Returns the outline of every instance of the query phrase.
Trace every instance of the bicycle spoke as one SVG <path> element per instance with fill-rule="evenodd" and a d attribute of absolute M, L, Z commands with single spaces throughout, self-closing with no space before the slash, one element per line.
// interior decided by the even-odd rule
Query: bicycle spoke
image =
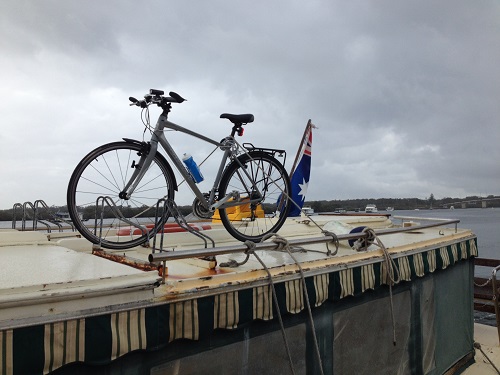
<path fill-rule="evenodd" d="M 242 212 L 233 218 L 227 209 L 222 209 L 220 216 L 225 227 L 234 237 L 242 241 L 248 240 L 257 241 L 264 235 L 278 230 L 284 222 L 290 204 L 288 194 L 290 187 L 288 176 L 282 165 L 270 155 L 264 152 L 253 152 L 251 156 L 240 156 L 240 162 L 234 162 L 227 169 L 221 180 L 220 195 L 224 196 L 227 192 L 234 190 L 240 192 L 240 197 L 244 194 L 249 195 L 251 201 L 254 192 L 260 193 L 259 204 L 253 203 L 248 204 L 241 199 L 242 210 L 249 210 L 246 218 L 241 218 Z M 284 203 L 282 213 L 275 213 L 280 199 Z"/>
<path fill-rule="evenodd" d="M 158 200 L 167 197 L 173 197 L 174 191 L 174 178 L 165 160 L 155 155 L 151 164 L 138 186 L 128 199 L 121 199 L 121 194 L 134 170 L 131 166 L 141 162 L 134 158 L 134 154 L 144 153 L 142 144 L 123 142 L 115 142 L 101 147 L 89 153 L 76 168 L 70 180 L 68 191 L 68 208 L 77 228 L 83 236 L 92 242 L 113 249 L 124 249 L 144 243 L 153 232 L 149 233 L 130 234 L 127 230 L 123 231 L 120 229 L 130 227 L 130 222 L 140 226 L 144 222 L 154 223 L 154 217 Z M 120 212 L 119 216 L 114 208 L 109 205 L 107 200 L 99 200 L 100 197 L 109 197 Z M 82 211 L 88 220 L 84 222 L 79 217 L 78 211 Z M 102 233 L 100 238 L 101 214 L 104 219 L 102 223 Z M 96 218 L 98 223 L 98 228 L 94 228 Z"/>

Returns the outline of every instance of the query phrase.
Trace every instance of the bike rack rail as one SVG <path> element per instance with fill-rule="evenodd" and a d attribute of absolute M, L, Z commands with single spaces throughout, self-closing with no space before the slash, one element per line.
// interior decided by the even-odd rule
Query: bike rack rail
<path fill-rule="evenodd" d="M 207 249 L 209 240 L 214 248 L 215 244 L 213 239 L 207 235 L 199 232 L 191 227 L 188 223 L 185 218 L 179 210 L 174 200 L 170 198 L 160 198 L 156 204 L 154 232 L 152 236 L 153 240 L 152 252 L 158 251 L 161 252 L 169 251 L 164 249 L 164 232 L 162 229 L 161 234 L 159 247 L 156 246 L 157 239 L 155 235 L 159 233 L 155 228 L 161 228 L 161 224 L 165 223 L 171 215 L 179 226 L 188 232 L 202 239 Z M 150 233 L 150 229 L 125 217 L 118 206 L 114 202 L 110 196 L 101 196 L 96 199 L 95 218 L 95 235 L 99 228 L 99 233 L 98 237 L 102 240 L 102 236 L 105 207 L 109 207 L 115 218 L 139 229 L 144 234 Z M 102 244 L 95 244 L 100 248 Z M 98 212 L 99 207 L 100 211 Z"/>
<path fill-rule="evenodd" d="M 57 220 L 61 221 L 71 226 L 73 232 L 76 229 L 72 223 L 61 218 L 56 218 L 54 214 L 50 211 L 50 207 L 44 201 L 39 199 L 33 203 L 28 201 L 23 203 L 15 203 L 13 206 L 13 210 L 12 229 L 17 229 L 17 212 L 19 208 L 22 212 L 21 219 L 21 231 L 32 230 L 38 230 L 38 223 L 43 224 L 46 228 L 47 232 L 51 233 L 53 229 L 50 224 L 56 225 L 59 232 L 63 232 L 64 228 Z M 50 218 L 45 219 L 39 218 L 40 210 L 43 208 Z M 27 229 L 26 221 L 32 221 L 31 229 Z M 30 211 L 32 212 L 32 216 L 30 215 Z"/>
<path fill-rule="evenodd" d="M 500 271 L 500 266 L 496 266 L 492 271 L 492 281 L 493 295 L 493 299 L 495 310 L 498 338 L 499 336 L 499 343 L 500 341 L 500 313 L 499 300 L 498 302 L 499 296 L 499 292 L 497 286 L 497 279 L 496 275 L 498 271 L 499 269 Z"/>
<path fill-rule="evenodd" d="M 165 222 L 171 214 L 177 224 L 186 231 L 200 238 L 204 241 L 205 249 L 208 249 L 208 241 L 212 243 L 212 248 L 215 248 L 215 242 L 211 237 L 192 228 L 188 223 L 185 218 L 179 210 L 174 200 L 170 198 L 164 199 L 163 198 L 157 201 L 155 224 L 155 228 L 156 228 Z M 164 230 L 161 231 L 159 253 L 172 252 L 163 248 L 164 238 Z M 164 260 L 162 270 L 162 283 L 165 284 L 166 272 L 166 263 Z M 216 260 L 214 255 L 201 256 L 202 259 L 210 262 Z M 156 249 L 156 234 L 153 241 L 152 253 L 154 254 Z"/>
<path fill-rule="evenodd" d="M 194 229 L 190 226 L 185 218 L 179 210 L 174 200 L 170 198 L 163 198 L 157 201 L 155 220 L 155 228 L 166 221 L 171 214 L 175 221 L 181 228 L 203 240 L 206 248 L 208 247 L 208 241 L 210 241 L 214 249 L 215 245 L 215 241 L 209 236 Z M 160 238 L 160 247 L 156 248 L 156 236 L 154 236 L 152 252 L 154 253 L 157 248 L 161 252 L 168 251 L 163 249 L 164 237 L 164 231 L 162 231 Z"/>
<path fill-rule="evenodd" d="M 97 236 L 97 230 L 99 227 L 99 237 L 102 241 L 102 233 L 104 217 L 104 213 L 105 203 L 109 207 L 114 214 L 116 218 L 124 222 L 141 230 L 144 234 L 150 232 L 147 228 L 140 225 L 126 218 L 114 202 L 111 197 L 107 196 L 100 196 L 96 199 L 95 212 L 95 226 L 94 226 Z M 101 207 L 100 213 L 98 216 L 98 208 Z M 100 220 L 100 224 L 98 227 L 98 220 Z M 101 247 L 101 243 L 98 244 L 98 246 Z M 100 219 L 97 218 L 100 217 Z"/>

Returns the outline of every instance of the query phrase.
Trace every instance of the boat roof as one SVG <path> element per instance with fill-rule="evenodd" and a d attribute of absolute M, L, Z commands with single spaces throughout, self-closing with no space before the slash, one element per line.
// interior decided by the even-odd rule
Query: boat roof
<path fill-rule="evenodd" d="M 0 328 L 10 327 L 47 321 L 69 315 L 126 309 L 130 307 L 185 299 L 267 284 L 270 274 L 276 283 L 300 278 L 302 273 L 307 276 L 378 263 L 384 258 L 384 250 L 374 244 L 361 251 L 354 250 L 345 239 L 352 228 L 367 227 L 374 230 L 392 258 L 404 257 L 476 238 L 470 230 L 456 228 L 456 223 L 450 221 L 438 227 L 422 225 L 414 220 L 408 220 L 398 226 L 385 215 L 317 215 L 288 220 L 277 236 L 257 245 L 253 249 L 231 238 L 221 225 L 213 225 L 211 230 L 206 231 L 215 242 L 216 247 L 206 246 L 199 238 L 188 233 L 168 233 L 163 240 L 166 245 L 162 250 L 149 247 L 139 247 L 117 251 L 93 248 L 89 242 L 71 233 L 52 235 L 40 232 L 0 231 L 0 263 L 8 265 L 0 275 L 0 306 L 3 312 Z M 339 242 L 338 250 L 330 233 L 338 233 Z"/>

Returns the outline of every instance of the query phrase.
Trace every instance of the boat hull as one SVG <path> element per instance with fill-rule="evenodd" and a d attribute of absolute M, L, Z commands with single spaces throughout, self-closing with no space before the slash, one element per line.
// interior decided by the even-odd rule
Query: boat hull
<path fill-rule="evenodd" d="M 289 240 L 303 228 L 308 242 L 304 251 L 293 252 L 298 264 L 284 251 L 256 251 L 267 267 L 268 273 L 252 254 L 244 264 L 245 253 L 229 255 L 242 264 L 236 269 L 223 264 L 230 256 L 217 256 L 218 263 L 195 258 L 167 261 L 165 284 L 158 284 L 160 275 L 150 271 L 142 273 L 123 264 L 114 264 L 116 276 L 107 279 L 105 269 L 106 259 L 60 247 L 60 256 L 66 270 L 77 270 L 84 260 L 103 267 L 103 274 L 83 280 L 56 280 L 37 289 L 37 281 L 27 288 L 38 293 L 38 304 L 44 308 L 33 309 L 33 298 L 23 300 L 24 291 L 11 276 L 11 287 L 0 290 L 0 306 L 7 306 L 11 294 L 18 291 L 17 304 L 9 305 L 9 317 L 0 319 L 0 367 L 10 374 L 47 373 L 59 369 L 60 373 L 73 373 L 79 365 L 85 371 L 96 365 L 107 365 L 108 372 L 120 372 L 125 366 L 138 372 L 149 372 L 205 374 L 218 372 L 241 373 L 289 373 L 291 367 L 298 373 L 318 373 L 321 365 L 325 374 L 362 373 L 442 373 L 461 360 L 469 361 L 473 352 L 472 282 L 477 245 L 475 234 L 467 230 L 410 227 L 404 232 L 384 235 L 382 240 L 393 261 L 399 279 L 393 286 L 384 253 L 373 244 L 367 251 L 354 251 L 343 241 L 337 251 L 333 243 L 316 243 L 310 233 L 311 219 L 301 218 L 283 228 Z M 72 304 L 63 297 L 78 286 L 96 291 L 107 282 L 116 283 L 118 276 L 133 279 L 142 297 L 120 300 L 118 288 L 112 301 L 87 290 L 87 297 L 74 293 Z M 31 239 L 15 242 L 15 235 L 0 248 L 0 257 L 10 250 L 14 252 L 31 241 L 32 250 L 43 253 L 56 252 L 54 245 L 33 233 L 26 233 Z M 384 228 L 392 226 L 385 216 L 344 217 L 344 226 L 367 225 Z M 137 257 L 151 253 L 151 248 L 136 248 L 127 255 Z M 171 239 L 189 234 L 171 233 L 164 236 Z M 87 300 L 93 293 L 97 297 L 90 306 Z M 314 328 L 310 323 L 309 308 L 312 312 Z M 62 298 L 50 300 L 56 292 Z M 58 245 L 67 244 L 66 240 L 58 240 Z M 111 297 L 114 289 L 105 288 Z M 284 336 L 279 321 L 283 320 Z M 390 318 L 394 312 L 395 326 Z"/>
<path fill-rule="evenodd" d="M 273 304 L 272 289 L 265 277 L 245 285 L 223 288 L 201 288 L 199 293 L 188 293 L 180 288 L 173 294 L 151 301 L 150 305 L 118 311 L 56 320 L 37 325 L 1 330 L 0 335 L 4 353 L 16 353 L 2 356 L 8 362 L 1 364 L 15 373 L 46 373 L 72 362 L 83 362 L 88 365 L 108 363 L 132 351 L 163 349 L 161 369 L 180 369 L 181 373 L 204 374 L 225 368 L 247 370 L 251 373 L 266 373 L 272 365 L 273 372 L 287 372 L 290 366 L 285 351 L 286 344 L 292 349 L 292 365 L 298 373 L 316 373 L 319 365 L 309 323 L 300 274 L 275 275 L 275 287 L 279 310 Z M 472 296 L 473 258 L 477 253 L 476 240 L 470 237 L 458 243 L 425 249 L 415 253 L 402 254 L 395 260 L 403 281 L 393 288 L 396 346 L 394 346 L 388 281 L 383 278 L 383 258 L 340 266 L 335 262 L 305 274 L 305 289 L 314 314 L 314 323 L 324 370 L 328 374 L 362 373 L 375 368 L 385 373 L 412 372 L 416 369 L 437 369 L 439 374 L 472 352 Z M 424 353 L 432 349 L 432 356 L 413 358 L 415 346 Z M 283 318 L 287 340 L 285 344 L 278 323 L 278 314 Z M 159 366 L 156 361 L 140 364 L 152 371 Z M 23 350 L 29 342 L 30 351 Z M 462 315 L 449 312 L 462 311 Z M 466 327 L 459 331 L 455 327 Z"/>

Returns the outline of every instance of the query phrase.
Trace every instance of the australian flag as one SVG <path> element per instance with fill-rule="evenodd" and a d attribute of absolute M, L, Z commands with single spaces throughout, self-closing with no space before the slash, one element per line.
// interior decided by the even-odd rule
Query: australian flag
<path fill-rule="evenodd" d="M 297 154 L 297 157 L 291 173 L 291 197 L 295 204 L 292 204 L 288 217 L 301 216 L 301 209 L 304 203 L 310 177 L 311 161 L 312 133 L 312 129 L 314 126 L 309 119 L 300 147 Z"/>

